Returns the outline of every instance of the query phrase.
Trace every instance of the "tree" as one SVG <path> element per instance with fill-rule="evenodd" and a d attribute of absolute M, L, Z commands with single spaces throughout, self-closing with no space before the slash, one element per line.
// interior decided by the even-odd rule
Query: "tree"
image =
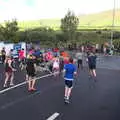
<path fill-rule="evenodd" d="M 4 28 L 1 24 L 0 27 L 0 41 L 4 40 L 4 35 L 3 34 Z"/>
<path fill-rule="evenodd" d="M 6 39 L 7 41 L 10 40 L 12 40 L 12 42 L 16 41 L 15 42 L 19 41 L 15 39 L 17 38 L 18 40 L 17 33 L 19 29 L 18 27 L 18 23 L 16 19 L 11 20 L 13 21 L 5 21 L 4 27 L 2 24 L 0 27 L 0 35 L 1 33 L 5 41 Z"/>
<path fill-rule="evenodd" d="M 77 28 L 79 23 L 79 20 L 77 16 L 75 16 L 74 12 L 70 11 L 68 11 L 68 12 L 62 20 L 61 18 L 61 30 L 62 30 L 65 37 L 66 44 L 67 43 L 75 40 Z"/>

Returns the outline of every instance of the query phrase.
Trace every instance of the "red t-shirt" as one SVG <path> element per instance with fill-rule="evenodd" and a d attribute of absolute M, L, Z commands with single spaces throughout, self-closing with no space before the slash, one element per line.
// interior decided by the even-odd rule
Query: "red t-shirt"
<path fill-rule="evenodd" d="M 24 50 L 20 50 L 19 53 L 19 58 L 22 59 L 24 58 Z"/>

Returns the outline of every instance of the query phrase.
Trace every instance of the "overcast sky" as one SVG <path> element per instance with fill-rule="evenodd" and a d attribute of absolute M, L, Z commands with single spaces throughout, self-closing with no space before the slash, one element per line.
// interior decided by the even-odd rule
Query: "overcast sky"
<path fill-rule="evenodd" d="M 0 0 L 0 21 L 9 20 L 13 18 L 17 18 L 19 20 L 31 20 L 45 18 L 59 18 L 63 17 L 66 13 L 68 9 L 73 10 L 77 15 L 80 14 L 85 14 L 101 12 L 102 11 L 112 9 L 113 7 L 114 0 Z M 116 0 L 116 8 L 120 8 L 120 0 Z"/>

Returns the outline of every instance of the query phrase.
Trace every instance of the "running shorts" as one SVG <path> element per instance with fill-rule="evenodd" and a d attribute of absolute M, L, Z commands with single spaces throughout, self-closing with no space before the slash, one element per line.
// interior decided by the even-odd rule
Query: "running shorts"
<path fill-rule="evenodd" d="M 65 85 L 69 88 L 71 88 L 73 85 L 73 81 L 65 80 Z"/>
<path fill-rule="evenodd" d="M 92 69 L 96 69 L 96 65 L 91 65 L 93 64 L 89 65 L 89 69 L 94 70 Z"/>
<path fill-rule="evenodd" d="M 27 71 L 27 75 L 30 77 L 35 77 L 36 74 L 35 73 L 31 71 Z"/>
<path fill-rule="evenodd" d="M 78 59 L 78 64 L 82 64 L 82 59 Z"/>

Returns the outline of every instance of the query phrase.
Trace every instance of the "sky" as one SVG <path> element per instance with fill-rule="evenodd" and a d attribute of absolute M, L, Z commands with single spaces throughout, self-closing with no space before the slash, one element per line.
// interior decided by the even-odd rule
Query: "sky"
<path fill-rule="evenodd" d="M 0 21 L 9 20 L 15 18 L 18 20 L 32 20 L 48 18 L 62 18 L 66 14 L 69 9 L 75 12 L 76 15 L 85 14 L 90 14 L 112 9 L 113 7 L 114 0 L 0 0 Z M 116 2 L 116 8 L 120 8 L 120 0 L 115 0 Z"/>

